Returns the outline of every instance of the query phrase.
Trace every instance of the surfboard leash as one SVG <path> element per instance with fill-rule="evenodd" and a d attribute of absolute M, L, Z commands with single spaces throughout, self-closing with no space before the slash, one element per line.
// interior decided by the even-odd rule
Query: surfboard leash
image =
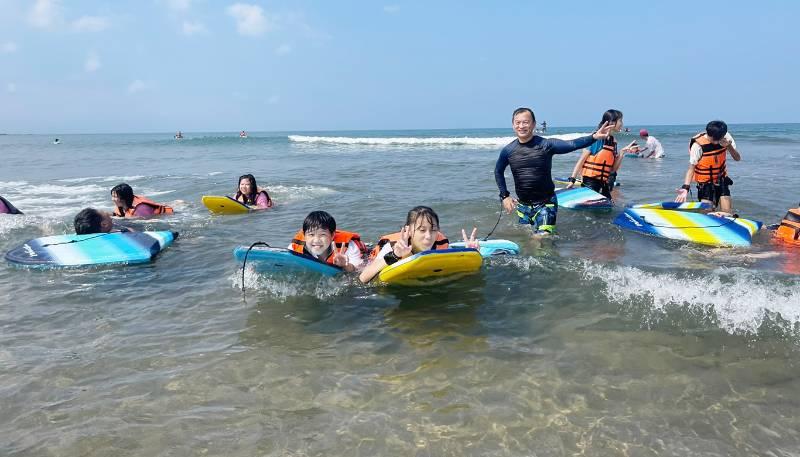
<path fill-rule="evenodd" d="M 501 205 L 501 209 L 500 209 L 498 218 L 494 226 L 490 232 L 483 238 L 483 241 L 487 241 L 489 238 L 491 236 L 498 226 L 503 214 L 503 209 Z"/>
<path fill-rule="evenodd" d="M 242 271 L 242 287 L 243 299 L 245 296 L 245 269 L 248 256 L 250 252 L 254 247 L 259 246 L 272 247 L 268 243 L 264 242 L 258 241 L 249 246 L 246 252 L 243 260 Z"/>

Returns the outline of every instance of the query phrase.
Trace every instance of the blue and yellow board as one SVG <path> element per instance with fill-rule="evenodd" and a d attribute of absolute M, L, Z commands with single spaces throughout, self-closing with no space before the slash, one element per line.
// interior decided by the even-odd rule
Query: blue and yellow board
<path fill-rule="evenodd" d="M 201 200 L 204 206 L 210 211 L 215 214 L 231 215 L 234 214 L 245 214 L 250 212 L 251 208 L 244 204 L 228 196 L 202 196 Z"/>
<path fill-rule="evenodd" d="M 752 237 L 762 226 L 762 222 L 741 218 L 721 217 L 697 213 L 658 209 L 639 209 L 629 208 L 615 218 L 614 223 L 622 228 L 646 234 L 669 239 L 680 240 L 712 246 L 751 246 Z"/>
<path fill-rule="evenodd" d="M 178 232 L 164 231 L 152 232 L 118 232 L 83 235 L 63 235 L 43 237 L 27 241 L 22 245 L 6 253 L 5 258 L 12 265 L 29 268 L 51 268 L 117 264 L 133 264 L 149 262 L 160 252 L 171 244 L 177 236 Z"/>
<path fill-rule="evenodd" d="M 343 269 L 337 266 L 329 264 L 284 248 L 260 247 L 253 247 L 247 255 L 248 246 L 238 246 L 233 252 L 236 259 L 240 262 L 244 260 L 246 253 L 248 264 L 252 264 L 256 271 L 264 273 L 276 274 L 297 273 L 311 273 L 320 274 L 326 276 L 333 276 L 342 273 Z"/>
<path fill-rule="evenodd" d="M 680 203 L 671 201 L 669 202 L 662 202 L 642 204 L 631 205 L 630 208 L 639 209 L 658 209 L 681 210 L 686 210 L 690 211 L 695 210 L 711 210 L 712 208 L 711 204 L 706 202 L 686 202 Z"/>
<path fill-rule="evenodd" d="M 407 286 L 414 286 L 433 285 L 451 281 L 478 272 L 482 264 L 482 257 L 478 250 L 469 248 L 449 248 L 451 249 L 425 251 L 406 258 L 384 268 L 379 275 L 379 279 L 386 283 Z"/>
<path fill-rule="evenodd" d="M 518 255 L 520 251 L 520 248 L 518 244 L 508 240 L 480 240 L 479 252 L 483 258 L 499 255 Z M 465 248 L 465 242 L 455 242 L 448 245 L 452 248 Z"/>
<path fill-rule="evenodd" d="M 609 199 L 589 188 L 581 187 L 567 189 L 556 189 L 556 194 L 558 202 L 558 206 L 571 209 L 584 209 L 607 210 L 613 208 L 613 202 Z"/>

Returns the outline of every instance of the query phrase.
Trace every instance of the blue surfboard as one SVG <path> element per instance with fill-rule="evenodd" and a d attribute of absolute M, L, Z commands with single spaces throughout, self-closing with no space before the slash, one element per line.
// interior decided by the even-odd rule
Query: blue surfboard
<path fill-rule="evenodd" d="M 284 274 L 291 273 L 311 273 L 320 274 L 326 276 L 333 276 L 341 273 L 345 270 L 337 266 L 322 262 L 311 257 L 283 248 L 261 247 L 253 247 L 247 255 L 249 246 L 238 246 L 233 252 L 235 258 L 240 262 L 244 260 L 246 253 L 248 264 L 252 263 L 256 271 L 264 273 Z"/>
<path fill-rule="evenodd" d="M 520 248 L 518 244 L 508 240 L 480 240 L 480 246 L 479 251 L 482 257 L 486 258 L 497 255 L 518 255 L 520 251 Z M 465 242 L 455 242 L 448 245 L 453 248 L 465 248 Z"/>
<path fill-rule="evenodd" d="M 558 202 L 558 206 L 571 209 L 583 209 L 606 210 L 613 208 L 613 202 L 609 199 L 589 188 L 581 187 L 567 189 L 556 189 L 556 194 Z"/>
<path fill-rule="evenodd" d="M 626 229 L 641 233 L 663 238 L 685 241 L 713 246 L 751 246 L 752 237 L 762 226 L 761 222 L 742 218 L 722 217 L 690 212 L 655 209 L 639 209 L 629 208 L 615 218 L 614 224 Z"/>
<path fill-rule="evenodd" d="M 46 268 L 77 267 L 114 264 L 133 264 L 150 262 L 160 252 L 171 244 L 177 236 L 178 232 L 164 231 L 152 232 L 118 232 L 83 235 L 61 235 L 44 237 L 31 240 L 5 254 L 5 259 L 12 265 L 29 268 Z"/>

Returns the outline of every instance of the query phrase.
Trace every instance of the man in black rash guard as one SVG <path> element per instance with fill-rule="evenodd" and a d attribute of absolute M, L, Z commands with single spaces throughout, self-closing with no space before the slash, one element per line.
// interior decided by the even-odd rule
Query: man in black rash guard
<path fill-rule="evenodd" d="M 557 200 L 551 174 L 553 155 L 567 153 L 587 147 L 597 140 L 606 138 L 611 132 L 613 124 L 604 123 L 594 134 L 569 141 L 534 136 L 535 116 L 530 108 L 519 108 L 512 114 L 512 125 L 517 138 L 503 148 L 496 163 L 495 172 L 495 179 L 499 189 L 503 207 L 510 214 L 515 208 L 521 224 L 528 224 L 532 226 L 535 235 L 543 235 L 552 234 L 555 230 L 557 210 Z M 504 174 L 505 168 L 510 165 L 518 200 L 511 197 L 506 185 Z"/>

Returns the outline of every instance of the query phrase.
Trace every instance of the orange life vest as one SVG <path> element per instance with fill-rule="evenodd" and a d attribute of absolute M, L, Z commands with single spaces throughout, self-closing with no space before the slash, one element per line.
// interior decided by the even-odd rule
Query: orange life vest
<path fill-rule="evenodd" d="M 400 239 L 400 232 L 396 232 L 394 233 L 382 236 L 371 252 L 369 258 L 371 260 L 377 257 L 382 248 L 389 242 L 392 246 Z M 437 232 L 437 237 L 432 247 L 432 250 L 441 250 L 449 248 L 449 241 L 442 232 Z"/>
<path fill-rule="evenodd" d="M 266 196 L 268 204 L 266 208 L 270 208 L 273 206 L 273 202 L 270 197 L 268 193 L 264 190 L 260 188 L 258 188 L 255 199 L 256 200 L 258 199 L 258 195 L 262 193 Z M 235 198 L 235 200 L 244 204 L 248 204 L 246 201 L 246 197 L 240 192 L 242 191 L 237 191 Z M 252 203 L 255 204 L 255 201 Z"/>
<path fill-rule="evenodd" d="M 604 142 L 602 149 L 595 154 L 587 157 L 583 165 L 582 174 L 585 177 L 594 178 L 603 182 L 607 182 L 612 171 L 617 155 L 617 142 L 613 140 Z"/>
<path fill-rule="evenodd" d="M 694 178 L 697 183 L 717 183 L 727 175 L 726 170 L 726 164 L 727 148 L 718 144 L 713 144 L 709 138 L 703 133 L 699 133 L 692 138 L 689 145 L 690 151 L 693 144 L 697 144 L 701 146 L 702 152 L 702 156 L 694 168 Z"/>
<path fill-rule="evenodd" d="M 781 240 L 793 244 L 800 245 L 800 208 L 794 208 L 789 210 L 781 222 L 774 235 Z"/>
<path fill-rule="evenodd" d="M 115 208 L 113 215 L 120 217 L 133 217 L 136 209 L 139 204 L 144 204 L 154 208 L 154 215 L 174 214 L 173 208 L 153 201 L 141 196 L 134 195 L 132 206 L 127 209 L 124 214 L 121 212 L 119 207 Z"/>
<path fill-rule="evenodd" d="M 332 245 L 339 249 L 347 245 L 352 241 L 359 249 L 363 257 L 367 250 L 366 247 L 361 240 L 359 233 L 336 230 L 332 241 Z M 305 239 L 303 230 L 299 230 L 294 236 L 290 245 L 290 249 L 295 252 L 308 255 L 308 253 L 305 249 Z M 333 264 L 333 252 L 325 259 L 325 263 Z"/>

